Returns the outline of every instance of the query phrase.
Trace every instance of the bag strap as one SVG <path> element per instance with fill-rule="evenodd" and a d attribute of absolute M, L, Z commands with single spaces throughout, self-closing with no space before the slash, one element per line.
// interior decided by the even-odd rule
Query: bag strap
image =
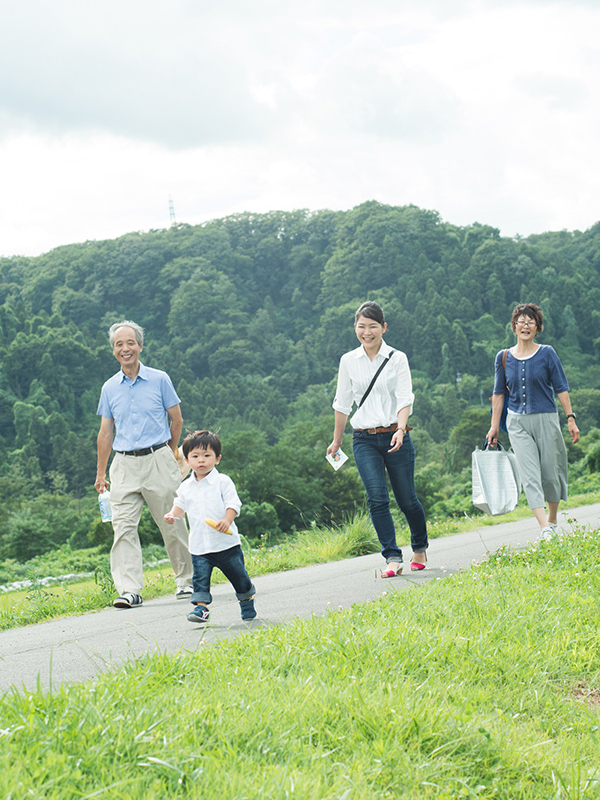
<path fill-rule="evenodd" d="M 509 389 L 508 383 L 506 379 L 506 364 L 508 352 L 510 352 L 506 348 L 503 352 L 502 360 L 502 364 L 505 375 L 505 384 L 507 389 Z"/>
<path fill-rule="evenodd" d="M 498 440 L 495 444 L 490 444 L 487 439 L 485 439 L 482 446 L 482 451 L 506 451 L 502 444 Z"/>
<path fill-rule="evenodd" d="M 360 402 L 358 408 L 362 406 L 372 389 L 378 377 L 396 351 L 392 350 L 387 358 L 383 362 L 373 377 Z"/>

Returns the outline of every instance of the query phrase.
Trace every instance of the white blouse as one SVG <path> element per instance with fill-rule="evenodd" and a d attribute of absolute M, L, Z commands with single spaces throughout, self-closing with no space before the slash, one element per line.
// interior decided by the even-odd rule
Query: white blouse
<path fill-rule="evenodd" d="M 353 428 L 363 429 L 390 425 L 397 421 L 397 414 L 403 408 L 409 405 L 411 414 L 414 400 L 411 375 L 407 357 L 405 353 L 395 350 L 394 354 L 379 376 L 363 406 L 355 412 L 350 421 Z M 359 404 L 374 375 L 392 350 L 383 340 L 376 357 L 371 361 L 362 346 L 343 355 L 340 362 L 336 395 L 332 405 L 334 409 L 349 416 L 354 403 Z"/>

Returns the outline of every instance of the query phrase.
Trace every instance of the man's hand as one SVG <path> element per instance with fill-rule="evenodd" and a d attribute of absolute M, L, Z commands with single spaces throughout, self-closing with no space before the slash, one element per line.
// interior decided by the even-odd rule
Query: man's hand
<path fill-rule="evenodd" d="M 96 490 L 99 494 L 105 491 L 109 491 L 110 485 L 106 480 L 104 475 L 98 475 L 95 482 L 94 486 Z"/>

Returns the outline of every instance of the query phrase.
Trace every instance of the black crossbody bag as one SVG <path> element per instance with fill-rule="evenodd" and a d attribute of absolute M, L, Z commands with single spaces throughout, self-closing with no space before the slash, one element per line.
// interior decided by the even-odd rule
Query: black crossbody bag
<path fill-rule="evenodd" d="M 379 368 L 373 377 L 358 406 L 359 409 L 363 404 L 367 398 L 380 374 L 396 351 L 392 350 L 389 355 L 380 366 Z M 408 431 L 412 430 L 412 427 L 407 424 L 405 430 Z"/>
<path fill-rule="evenodd" d="M 360 408 L 363 404 L 367 398 L 379 376 L 382 371 L 388 363 L 396 351 L 392 350 L 387 358 L 383 362 L 373 377 L 360 402 L 357 408 Z"/>

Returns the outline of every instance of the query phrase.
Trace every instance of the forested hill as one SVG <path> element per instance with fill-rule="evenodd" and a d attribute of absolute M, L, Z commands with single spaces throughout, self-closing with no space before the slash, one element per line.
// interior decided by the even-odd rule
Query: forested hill
<path fill-rule="evenodd" d="M 463 455 L 448 447 L 453 429 L 470 414 L 482 425 L 481 404 L 491 393 L 494 354 L 512 342 L 508 320 L 515 301 L 534 301 L 544 308 L 546 328 L 540 340 L 554 345 L 566 368 L 583 432 L 600 424 L 600 223 L 585 232 L 553 232 L 516 240 L 500 236 L 498 229 L 478 223 L 463 228 L 442 221 L 437 213 L 412 206 L 393 207 L 369 201 L 347 212 L 303 211 L 236 215 L 198 226 L 181 225 L 107 241 L 64 246 L 37 258 L 0 258 L 0 414 L 1 490 L 0 555 L 16 554 L 14 543 L 31 524 L 50 495 L 71 499 L 88 495 L 95 471 L 96 406 L 102 382 L 118 369 L 105 333 L 112 322 L 129 317 L 147 329 L 143 362 L 168 371 L 181 398 L 186 427 L 220 428 L 227 446 L 222 467 L 237 479 L 247 501 L 247 527 L 300 525 L 300 510 L 306 520 L 339 516 L 360 495 L 352 466 L 334 475 L 322 457 L 334 424 L 331 405 L 338 358 L 355 344 L 352 313 L 361 301 L 374 298 L 384 306 L 389 326 L 386 341 L 409 354 L 417 396 L 413 421 L 423 470 L 437 460 L 441 474 L 464 468 Z M 426 503 L 443 500 L 444 491 L 439 485 Z M 432 492 L 426 472 L 422 473 L 422 492 Z"/>

